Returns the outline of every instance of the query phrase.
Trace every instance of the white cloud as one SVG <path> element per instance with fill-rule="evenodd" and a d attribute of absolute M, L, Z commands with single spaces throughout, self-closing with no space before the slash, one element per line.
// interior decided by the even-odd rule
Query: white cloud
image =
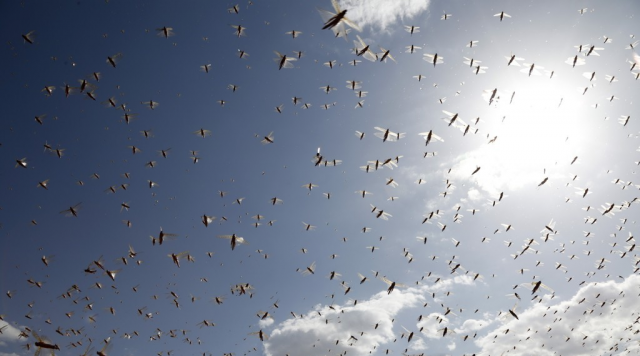
<path fill-rule="evenodd" d="M 410 344 L 409 349 L 409 350 L 419 352 L 417 351 L 422 351 L 427 350 L 428 347 L 427 346 L 423 338 L 417 338 L 415 341 Z"/>
<path fill-rule="evenodd" d="M 391 321 L 401 309 L 414 307 L 425 300 L 417 289 L 411 288 L 404 291 L 397 290 L 390 294 L 385 291 L 378 293 L 368 300 L 359 303 L 355 306 L 334 306 L 332 310 L 327 306 L 318 306 L 301 318 L 287 320 L 279 324 L 271 333 L 270 339 L 265 344 L 265 354 L 270 355 L 281 355 L 298 349 L 299 354 L 310 355 L 324 355 L 330 350 L 336 353 L 348 351 L 350 355 L 366 355 L 379 345 L 392 341 L 395 337 Z M 374 329 L 375 323 L 379 323 L 378 328 Z"/>
<path fill-rule="evenodd" d="M 273 318 L 267 318 L 259 321 L 258 324 L 260 328 L 265 328 L 273 324 L 274 322 Z"/>
<path fill-rule="evenodd" d="M 438 331 L 449 325 L 449 319 L 445 316 L 440 313 L 432 313 L 417 323 L 417 327 L 422 330 L 422 334 L 428 338 L 433 339 L 438 339 L 442 337 L 442 333 Z"/>
<path fill-rule="evenodd" d="M 433 285 L 429 286 L 428 291 L 430 293 L 434 293 L 437 295 L 433 300 L 437 302 L 441 301 L 439 298 L 439 293 L 448 291 L 452 288 L 454 284 L 461 285 L 465 285 L 470 286 L 475 284 L 473 277 L 465 274 L 466 275 L 457 275 L 452 278 L 441 279 L 439 282 Z M 441 276 L 431 274 L 433 275 L 431 276 L 436 278 Z"/>
<path fill-rule="evenodd" d="M 340 0 L 339 2 L 342 9 L 347 11 L 347 16 L 353 21 L 361 27 L 371 26 L 378 28 L 383 31 L 398 20 L 403 21 L 406 19 L 410 19 L 424 11 L 428 8 L 430 0 Z"/>
<path fill-rule="evenodd" d="M 447 347 L 449 351 L 451 351 L 455 350 L 456 346 L 455 342 L 453 342 L 449 344 L 448 343 Z"/>
<path fill-rule="evenodd" d="M 477 201 L 481 199 L 482 199 L 482 197 L 480 193 L 477 189 L 473 188 L 469 189 L 467 194 L 468 194 L 469 199 L 470 199 L 473 201 Z"/>
<path fill-rule="evenodd" d="M 300 355 L 324 355 L 329 353 L 336 354 L 347 351 L 349 355 L 367 355 L 398 338 L 398 330 L 394 330 L 393 321 L 401 310 L 418 307 L 426 301 L 425 295 L 448 290 L 454 285 L 471 285 L 475 283 L 470 276 L 457 276 L 439 281 L 435 284 L 396 290 L 389 294 L 385 291 L 381 291 L 365 301 L 361 301 L 356 306 L 350 305 L 317 305 L 301 318 L 289 319 L 277 324 L 270 334 L 269 340 L 264 343 L 266 355 L 283 355 L 294 350 Z M 438 338 L 437 330 L 448 324 L 448 320 L 442 314 L 432 313 L 417 324 L 417 328 L 425 327 L 420 335 L 430 338 Z M 419 351 L 427 348 L 424 340 L 416 331 L 415 338 L 409 346 L 412 350 Z M 434 315 L 439 315 L 445 319 L 439 324 Z"/>
<path fill-rule="evenodd" d="M 511 355 L 561 355 L 608 354 L 634 349 L 638 350 L 637 336 L 636 332 L 639 328 L 635 323 L 640 316 L 638 309 L 640 302 L 640 276 L 632 275 L 620 282 L 610 281 L 602 283 L 593 283 L 582 287 L 571 299 L 554 304 L 547 296 L 523 312 L 518 314 L 519 320 L 513 318 L 474 342 L 481 348 L 480 354 L 500 354 L 507 351 Z"/>
<path fill-rule="evenodd" d="M 0 321 L 0 329 L 2 329 L 2 334 L 0 334 L 0 343 L 4 342 L 5 341 L 12 342 L 16 342 L 19 340 L 19 336 L 21 331 L 17 328 L 13 326 L 5 321 Z"/>
<path fill-rule="evenodd" d="M 495 320 L 470 319 L 466 319 L 460 327 L 455 329 L 457 333 L 461 334 L 478 331 L 492 324 Z"/>

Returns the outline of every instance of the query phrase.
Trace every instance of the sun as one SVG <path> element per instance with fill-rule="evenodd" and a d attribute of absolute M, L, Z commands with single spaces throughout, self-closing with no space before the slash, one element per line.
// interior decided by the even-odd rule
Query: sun
<path fill-rule="evenodd" d="M 545 178 L 555 178 L 568 176 L 571 162 L 575 157 L 584 154 L 593 130 L 585 123 L 589 110 L 594 110 L 580 92 L 576 91 L 577 86 L 569 82 L 545 78 L 528 78 L 524 75 L 514 86 L 515 90 L 501 93 L 499 99 L 490 112 L 491 116 L 479 124 L 478 134 L 487 140 L 480 148 L 459 157 L 456 169 L 467 178 L 480 167 L 474 177 L 482 188 L 492 195 L 503 189 L 515 190 L 525 185 L 538 184 Z"/>

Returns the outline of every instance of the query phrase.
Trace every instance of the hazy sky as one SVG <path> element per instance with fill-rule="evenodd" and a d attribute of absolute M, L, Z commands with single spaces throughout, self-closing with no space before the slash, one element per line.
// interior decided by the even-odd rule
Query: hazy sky
<path fill-rule="evenodd" d="M 640 58 L 636 53 L 637 1 L 598 2 L 371 0 L 338 1 L 357 30 L 340 21 L 334 29 L 321 29 L 335 11 L 331 1 L 269 1 L 235 2 L 106 1 L 2 2 L 0 6 L 3 118 L 0 122 L 0 290 L 0 356 L 33 355 L 38 335 L 60 355 L 168 355 L 366 355 L 370 354 L 491 355 L 639 354 L 640 261 L 635 244 L 640 149 L 637 98 Z"/>

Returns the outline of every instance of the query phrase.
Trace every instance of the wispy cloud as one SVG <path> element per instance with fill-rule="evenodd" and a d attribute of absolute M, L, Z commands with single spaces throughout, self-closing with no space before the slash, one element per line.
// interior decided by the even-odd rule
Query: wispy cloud
<path fill-rule="evenodd" d="M 0 352 L 0 356 L 21 356 L 16 353 L 10 353 Z"/>
<path fill-rule="evenodd" d="M 410 344 L 409 349 L 412 351 L 417 351 L 415 352 L 423 351 L 428 349 L 428 347 L 426 343 L 422 337 L 418 338 L 414 342 Z"/>
<path fill-rule="evenodd" d="M 488 315 L 484 315 L 485 319 L 468 319 L 463 322 L 461 326 L 455 329 L 456 332 L 460 334 L 475 332 L 485 328 L 494 323 L 495 320 L 490 319 Z"/>
<path fill-rule="evenodd" d="M 383 31 L 398 20 L 402 21 L 412 18 L 426 10 L 429 6 L 430 0 L 343 0 L 339 1 L 341 8 L 347 10 L 347 16 L 357 24 L 362 27 L 370 26 Z"/>

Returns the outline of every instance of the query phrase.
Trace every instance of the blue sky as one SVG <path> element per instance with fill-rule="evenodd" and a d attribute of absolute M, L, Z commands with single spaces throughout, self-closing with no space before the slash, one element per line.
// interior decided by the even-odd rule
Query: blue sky
<path fill-rule="evenodd" d="M 634 104 L 640 61 L 635 48 L 636 2 L 548 2 L 338 1 L 359 29 L 339 37 L 327 29 L 318 9 L 334 11 L 331 1 L 261 1 L 234 3 L 110 2 L 16 2 L 0 4 L 4 70 L 0 75 L 5 102 L 0 139 L 0 208 L 0 316 L 0 356 L 28 355 L 36 351 L 34 331 L 60 347 L 59 355 L 95 353 L 106 346 L 109 354 L 173 354 L 356 355 L 377 354 L 492 355 L 637 353 L 638 258 L 635 242 L 638 188 L 638 110 Z M 353 53 L 359 36 L 379 58 L 385 48 L 396 60 L 370 61 Z M 279 68 L 275 51 L 294 59 L 292 68 Z M 384 141 L 380 136 L 385 129 L 403 137 Z M 176 235 L 154 246 L 161 230 Z M 225 234 L 245 238 L 232 249 Z M 540 281 L 547 287 L 531 292 L 531 284 Z M 437 135 L 425 146 L 424 132 Z M 357 81 L 361 89 L 349 89 L 347 81 Z M 436 54 L 443 60 L 434 66 L 429 60 Z M 180 255 L 180 267 L 173 263 L 171 254 Z M 206 227 L 202 215 L 216 217 Z M 391 294 L 385 281 L 397 283 Z M 412 35 L 405 26 L 420 27 Z M 244 293 L 233 287 L 250 285 Z M 247 29 L 237 37 L 238 24 Z"/>

